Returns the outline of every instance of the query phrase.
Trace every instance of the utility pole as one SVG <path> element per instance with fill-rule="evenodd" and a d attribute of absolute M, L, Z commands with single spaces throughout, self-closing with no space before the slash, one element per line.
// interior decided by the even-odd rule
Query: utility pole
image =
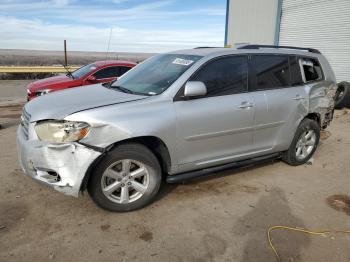
<path fill-rule="evenodd" d="M 65 41 L 64 39 L 64 50 L 65 64 L 66 68 L 68 66 L 67 53 L 66 39 Z"/>

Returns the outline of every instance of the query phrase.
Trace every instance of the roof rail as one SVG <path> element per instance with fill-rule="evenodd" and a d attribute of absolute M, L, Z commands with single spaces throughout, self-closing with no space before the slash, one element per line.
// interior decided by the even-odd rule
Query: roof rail
<path fill-rule="evenodd" d="M 266 45 L 259 45 L 255 44 L 253 45 L 246 45 L 237 47 L 237 49 L 251 49 L 268 48 L 275 48 L 280 49 L 278 48 L 285 49 L 289 49 L 302 50 L 307 51 L 313 53 L 321 54 L 321 52 L 319 50 L 312 48 L 292 47 L 294 46 L 284 46 Z"/>
<path fill-rule="evenodd" d="M 218 47 L 213 47 L 207 46 L 203 46 L 201 47 L 196 47 L 193 49 L 199 49 L 212 48 L 220 48 Z"/>

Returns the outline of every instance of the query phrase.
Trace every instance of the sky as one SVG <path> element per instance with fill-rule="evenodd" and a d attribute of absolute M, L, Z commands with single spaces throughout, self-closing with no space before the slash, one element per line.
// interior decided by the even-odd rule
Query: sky
<path fill-rule="evenodd" d="M 46 0 L 0 0 L 0 49 L 63 50 L 63 40 L 67 39 L 67 46 L 69 51 L 98 51 L 105 52 L 108 47 L 109 38 L 111 35 L 110 52 L 148 52 L 155 53 L 199 46 L 224 46 L 226 0 Z"/>

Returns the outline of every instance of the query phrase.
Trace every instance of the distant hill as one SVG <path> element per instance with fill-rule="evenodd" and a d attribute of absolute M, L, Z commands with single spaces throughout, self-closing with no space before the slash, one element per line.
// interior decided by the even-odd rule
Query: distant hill
<path fill-rule="evenodd" d="M 21 66 L 28 66 L 53 65 L 57 65 L 64 62 L 64 55 L 63 51 L 30 50 L 6 49 L 0 49 L 0 66 L 10 66 L 14 65 Z M 90 52 L 72 51 L 68 51 L 68 65 L 82 65 L 90 63 L 99 60 L 106 60 L 106 52 Z M 140 62 L 154 55 L 150 53 L 146 53 L 110 52 L 107 57 L 107 59 L 114 59 L 125 60 L 135 62 Z"/>

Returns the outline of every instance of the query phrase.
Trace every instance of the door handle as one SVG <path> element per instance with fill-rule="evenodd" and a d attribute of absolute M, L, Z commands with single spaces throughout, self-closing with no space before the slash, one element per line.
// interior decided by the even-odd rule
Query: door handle
<path fill-rule="evenodd" d="M 253 107 L 253 104 L 246 101 L 245 101 L 243 102 L 242 102 L 240 106 L 237 107 L 241 109 L 249 108 Z"/>
<path fill-rule="evenodd" d="M 301 100 L 305 98 L 298 94 L 292 99 L 295 100 Z"/>

